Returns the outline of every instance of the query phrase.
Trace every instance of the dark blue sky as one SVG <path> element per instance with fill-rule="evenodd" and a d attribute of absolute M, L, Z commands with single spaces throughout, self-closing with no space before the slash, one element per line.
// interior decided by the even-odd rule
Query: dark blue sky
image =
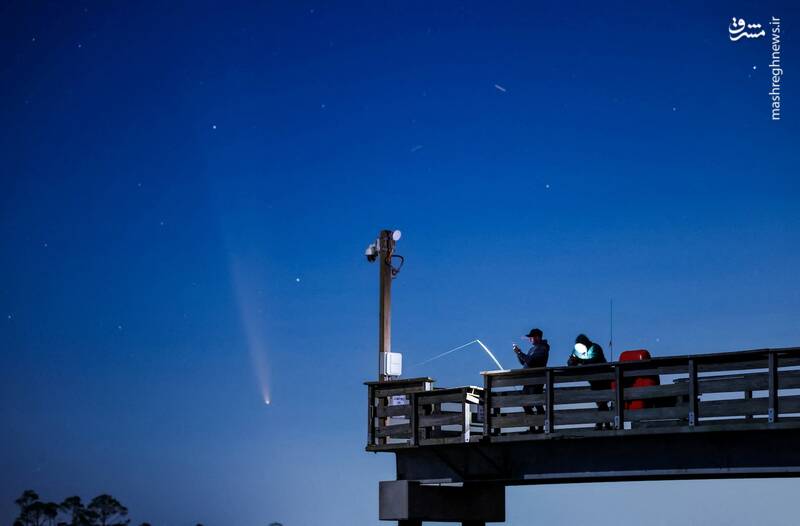
<path fill-rule="evenodd" d="M 708 3 L 536 3 L 366 2 L 359 4 L 5 2 L 1 7 L 0 206 L 0 522 L 11 523 L 14 497 L 30 486 L 49 499 L 110 492 L 131 508 L 134 520 L 163 525 L 255 525 L 377 524 L 377 481 L 393 478 L 393 457 L 363 453 L 366 393 L 361 383 L 376 376 L 377 268 L 363 260 L 363 250 L 381 228 L 400 228 L 406 265 L 394 285 L 394 345 L 414 374 L 429 374 L 443 385 L 478 383 L 492 364 L 474 349 L 416 370 L 408 365 L 478 337 L 511 365 L 510 341 L 539 325 L 553 344 L 551 363 L 562 364 L 576 332 L 607 342 L 609 297 L 615 304 L 615 349 L 647 347 L 655 356 L 800 344 L 800 220 L 798 170 L 797 7 L 790 2 Z M 559 486 L 508 490 L 509 524 L 638 524 L 662 498 L 680 503 L 647 523 L 784 524 L 797 486 L 792 480 Z M 785 71 L 781 122 L 770 121 L 768 39 L 730 42 L 727 27 L 733 15 L 766 24 L 772 15 L 782 18 Z M 627 513 L 598 517 L 597 510 L 622 498 Z M 272 406 L 263 405 L 262 389 L 271 391 Z"/>

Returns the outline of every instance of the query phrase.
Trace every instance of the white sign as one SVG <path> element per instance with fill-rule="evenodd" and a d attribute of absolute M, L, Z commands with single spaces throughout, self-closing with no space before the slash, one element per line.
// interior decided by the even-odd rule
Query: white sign
<path fill-rule="evenodd" d="M 391 406 L 400 406 L 409 404 L 408 398 L 404 395 L 395 395 L 390 397 L 389 404 Z"/>

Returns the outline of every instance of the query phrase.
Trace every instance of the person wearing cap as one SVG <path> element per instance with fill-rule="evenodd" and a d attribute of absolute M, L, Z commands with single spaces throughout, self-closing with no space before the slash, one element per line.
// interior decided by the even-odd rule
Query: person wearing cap
<path fill-rule="evenodd" d="M 548 361 L 550 348 L 547 340 L 543 339 L 543 333 L 538 327 L 530 330 L 526 336 L 529 340 L 532 346 L 527 353 L 523 353 L 521 349 L 515 344 L 513 349 L 521 365 L 526 368 L 537 368 L 546 367 Z M 523 386 L 523 394 L 543 394 L 543 384 L 535 385 Z M 539 405 L 535 406 L 522 406 L 526 414 L 544 414 L 544 406 Z M 542 429 L 535 425 L 531 430 L 536 432 Z"/>
<path fill-rule="evenodd" d="M 602 347 L 598 344 L 593 342 L 584 334 L 579 334 L 576 338 L 574 346 L 567 363 L 568 366 L 576 366 L 601 363 L 607 363 Z M 605 390 L 610 389 L 610 381 L 606 380 L 594 380 L 589 382 L 592 390 Z M 609 405 L 605 400 L 596 402 L 599 411 L 609 411 Z M 599 423 L 594 427 L 599 430 L 606 427 L 610 429 L 610 424 L 604 425 Z"/>

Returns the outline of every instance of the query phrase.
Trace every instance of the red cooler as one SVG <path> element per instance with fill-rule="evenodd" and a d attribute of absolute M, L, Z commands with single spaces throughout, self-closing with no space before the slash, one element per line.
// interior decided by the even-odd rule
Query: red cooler
<path fill-rule="evenodd" d="M 625 383 L 625 388 L 655 386 L 660 385 L 660 380 L 658 375 L 652 376 L 643 376 L 626 378 Z M 639 350 L 631 350 L 622 352 L 619 357 L 619 361 L 638 361 L 652 359 L 650 354 L 647 350 L 641 349 Z M 625 402 L 625 410 L 632 410 L 655 407 L 654 400 L 631 400 Z M 612 381 L 612 389 L 616 387 Z"/>

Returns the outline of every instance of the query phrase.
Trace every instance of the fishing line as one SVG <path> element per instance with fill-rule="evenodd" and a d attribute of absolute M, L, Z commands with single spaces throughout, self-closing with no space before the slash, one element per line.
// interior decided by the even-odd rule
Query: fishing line
<path fill-rule="evenodd" d="M 477 338 L 466 343 L 418 363 L 412 366 L 414 368 L 431 362 L 455 352 L 466 348 L 475 343 L 477 343 L 487 354 L 496 365 L 502 370 L 506 370 L 500 363 L 486 345 Z"/>

